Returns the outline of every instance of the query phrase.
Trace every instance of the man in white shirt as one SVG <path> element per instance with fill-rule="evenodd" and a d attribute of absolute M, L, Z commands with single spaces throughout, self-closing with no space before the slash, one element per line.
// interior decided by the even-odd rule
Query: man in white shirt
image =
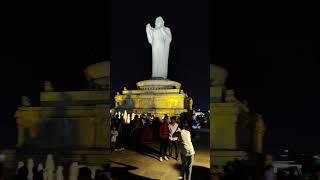
<path fill-rule="evenodd" d="M 172 157 L 172 149 L 174 146 L 175 150 L 175 159 L 178 160 L 178 146 L 177 148 L 178 137 L 173 137 L 173 134 L 177 131 L 179 130 L 178 123 L 176 123 L 176 116 L 172 116 L 171 118 L 170 116 L 171 122 L 169 125 L 169 138 L 170 142 L 169 147 L 169 156 Z"/>
<path fill-rule="evenodd" d="M 181 128 L 181 130 L 177 130 L 173 135 L 173 137 L 178 137 L 178 138 L 181 142 L 181 150 L 182 172 L 182 176 L 178 178 L 180 179 L 184 179 L 184 175 L 186 175 L 186 179 L 189 180 L 191 180 L 192 166 L 192 165 L 194 158 L 195 151 L 193 145 L 191 141 L 191 135 L 189 131 L 185 130 L 185 127 L 182 123 Z"/>

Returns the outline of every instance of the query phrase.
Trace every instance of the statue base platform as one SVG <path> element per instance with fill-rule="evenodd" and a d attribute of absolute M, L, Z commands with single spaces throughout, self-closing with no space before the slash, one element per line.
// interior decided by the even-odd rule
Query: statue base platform
<path fill-rule="evenodd" d="M 153 79 L 141 81 L 136 84 L 139 90 L 140 89 L 146 90 L 151 89 L 179 89 L 181 88 L 181 84 L 177 82 L 166 79 L 160 78 L 151 78 Z"/>
<path fill-rule="evenodd" d="M 115 110 L 123 113 L 126 109 L 127 113 L 144 114 L 150 113 L 151 114 L 161 118 L 166 114 L 169 116 L 179 116 L 181 113 L 186 112 L 190 109 L 189 104 L 190 99 L 186 93 L 181 90 L 181 84 L 177 82 L 162 78 L 152 78 L 152 79 L 141 81 L 136 84 L 138 89 L 130 90 L 124 89 L 121 94 L 119 93 L 115 96 L 115 100 L 116 104 Z"/>

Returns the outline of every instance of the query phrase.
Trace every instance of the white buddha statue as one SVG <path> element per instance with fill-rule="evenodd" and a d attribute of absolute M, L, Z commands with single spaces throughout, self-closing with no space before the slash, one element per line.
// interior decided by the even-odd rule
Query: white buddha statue
<path fill-rule="evenodd" d="M 152 47 L 152 77 L 155 78 L 162 78 L 166 79 L 167 77 L 168 65 L 169 51 L 170 45 L 172 38 L 171 32 L 169 28 L 164 26 L 164 21 L 161 16 L 155 19 L 155 28 L 151 27 L 151 25 L 147 23 L 146 30 L 148 41 Z"/>

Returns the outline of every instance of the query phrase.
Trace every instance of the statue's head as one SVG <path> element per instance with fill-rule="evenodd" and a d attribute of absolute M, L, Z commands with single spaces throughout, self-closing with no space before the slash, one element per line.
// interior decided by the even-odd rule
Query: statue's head
<path fill-rule="evenodd" d="M 155 27 L 158 28 L 164 26 L 164 21 L 162 17 L 160 16 L 156 18 L 155 23 Z"/>

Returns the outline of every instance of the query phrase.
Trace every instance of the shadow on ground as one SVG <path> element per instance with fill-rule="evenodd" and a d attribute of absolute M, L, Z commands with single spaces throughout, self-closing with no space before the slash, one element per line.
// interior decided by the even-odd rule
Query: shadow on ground
<path fill-rule="evenodd" d="M 147 143 L 146 144 L 142 143 L 141 144 L 134 146 L 130 146 L 126 148 L 129 150 L 131 150 L 143 155 L 145 155 L 149 157 L 153 158 L 157 160 L 159 159 L 159 150 L 157 150 L 152 147 Z"/>
<path fill-rule="evenodd" d="M 110 162 L 112 163 L 123 166 L 124 167 L 111 167 L 111 178 L 115 180 L 154 180 L 150 178 L 148 178 L 131 173 L 128 171 L 132 170 L 139 169 L 133 166 L 127 165 L 125 164 L 112 161 Z"/>
<path fill-rule="evenodd" d="M 211 176 L 210 175 L 210 169 L 205 167 L 199 166 L 192 166 L 192 178 L 190 179 L 195 180 L 209 180 Z M 174 165 L 176 169 L 181 170 L 181 164 L 177 164 L 175 165 Z"/>
<path fill-rule="evenodd" d="M 159 151 L 151 147 L 146 144 L 142 144 L 141 143 L 140 148 L 139 148 L 135 151 L 141 154 L 146 155 L 157 160 L 158 160 L 159 156 Z"/>

